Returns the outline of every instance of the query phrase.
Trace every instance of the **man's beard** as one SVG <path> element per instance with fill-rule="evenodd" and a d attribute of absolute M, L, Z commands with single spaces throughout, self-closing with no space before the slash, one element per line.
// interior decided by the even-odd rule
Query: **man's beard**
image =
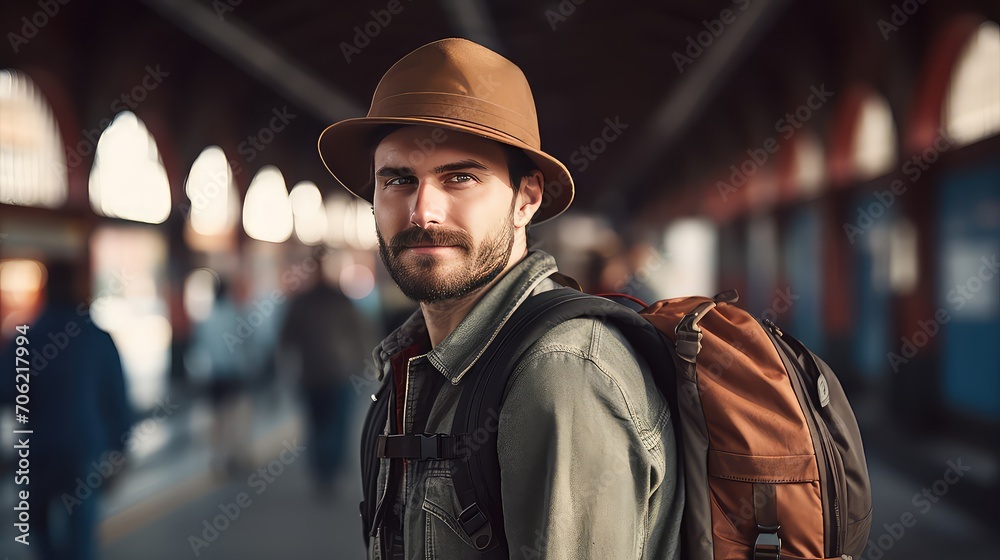
<path fill-rule="evenodd" d="M 393 236 L 391 242 L 387 244 L 376 223 L 376 230 L 381 258 L 390 275 L 406 297 L 417 302 L 439 302 L 458 298 L 478 290 L 492 282 L 504 269 L 509 261 L 514 241 L 513 204 L 508 218 L 492 235 L 488 235 L 477 249 L 471 237 L 465 231 L 437 228 L 425 229 L 413 226 Z M 406 264 L 401 261 L 400 255 L 406 248 L 415 245 L 454 246 L 463 254 L 454 261 L 459 261 L 457 270 L 447 270 L 448 261 L 431 255 L 410 255 Z"/>

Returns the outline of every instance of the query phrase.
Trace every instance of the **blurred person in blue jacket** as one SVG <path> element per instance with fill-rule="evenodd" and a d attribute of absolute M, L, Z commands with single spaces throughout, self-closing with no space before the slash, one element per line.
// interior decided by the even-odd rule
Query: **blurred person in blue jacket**
<path fill-rule="evenodd" d="M 234 475 L 251 463 L 250 443 L 252 416 L 252 405 L 248 393 L 250 378 L 245 345 L 238 329 L 246 328 L 236 304 L 230 295 L 230 284 L 220 277 L 216 285 L 215 299 L 208 317 L 196 326 L 189 361 L 194 377 L 207 385 L 212 407 L 213 418 L 211 431 L 212 465 L 216 472 Z"/>
<path fill-rule="evenodd" d="M 89 284 L 83 267 L 67 262 L 52 262 L 47 266 L 46 305 L 27 332 L 30 366 L 27 422 L 18 424 L 17 429 L 34 430 L 29 436 L 30 470 L 27 485 L 30 509 L 30 544 L 45 559 L 68 559 L 89 560 L 97 556 L 98 497 L 125 464 L 124 446 L 135 415 L 126 395 L 126 385 L 119 353 L 110 335 L 94 325 L 82 293 Z M 13 382 L 0 384 L 0 404 L 13 404 L 18 393 Z M 16 338 L 10 341 L 3 353 L 3 364 L 15 364 Z"/>

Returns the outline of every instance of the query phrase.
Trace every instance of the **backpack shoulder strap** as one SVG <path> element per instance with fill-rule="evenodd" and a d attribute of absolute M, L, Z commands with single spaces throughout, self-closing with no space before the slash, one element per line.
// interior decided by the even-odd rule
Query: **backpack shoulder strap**
<path fill-rule="evenodd" d="M 392 376 L 386 376 L 376 393 L 372 396 L 373 400 L 366 414 L 362 430 L 361 443 L 361 465 L 363 500 L 359 505 L 361 515 L 365 546 L 368 546 L 369 538 L 373 533 L 377 508 L 377 484 L 380 462 L 376 454 L 377 439 L 384 429 L 388 418 L 391 398 Z"/>
<path fill-rule="evenodd" d="M 652 363 L 671 363 L 668 346 L 653 326 L 637 313 L 618 303 L 568 288 L 558 288 L 531 297 L 520 305 L 479 360 L 467 379 L 458 403 L 451 434 L 464 434 L 475 442 L 475 447 L 454 463 L 453 480 L 461 510 L 458 522 L 479 551 L 487 551 L 498 558 L 507 558 L 500 489 L 500 469 L 497 451 L 497 426 L 488 424 L 491 414 L 498 415 L 508 379 L 525 351 L 553 327 L 574 318 L 591 317 L 612 323 L 619 328 L 639 353 Z"/>

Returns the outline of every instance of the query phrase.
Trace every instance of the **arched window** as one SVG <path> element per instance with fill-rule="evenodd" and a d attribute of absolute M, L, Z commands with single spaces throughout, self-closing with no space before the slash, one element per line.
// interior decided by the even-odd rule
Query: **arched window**
<path fill-rule="evenodd" d="M 268 165 L 259 170 L 252 180 L 246 194 L 243 209 L 243 227 L 249 237 L 262 241 L 281 243 L 289 238 L 293 230 L 293 215 L 284 177 L 276 167 Z"/>
<path fill-rule="evenodd" d="M 964 46 L 953 71 L 945 97 L 942 117 L 945 130 L 960 145 L 970 144 L 1000 132 L 1000 26 L 995 22 L 989 21 L 982 24 Z"/>
<path fill-rule="evenodd" d="M 0 70 L 0 203 L 27 206 L 55 208 L 61 206 L 67 199 L 67 176 L 63 142 L 53 113 L 47 102 L 29 77 L 19 72 L 11 70 Z"/>
<path fill-rule="evenodd" d="M 827 164 L 831 184 L 843 187 L 865 182 L 890 173 L 898 162 L 898 138 L 896 125 L 891 108 L 884 95 L 865 83 L 856 83 L 848 86 L 841 99 L 831 132 Z"/>
<path fill-rule="evenodd" d="M 321 242 L 327 231 L 327 216 L 320 191 L 314 183 L 307 181 L 296 183 L 289 195 L 294 221 L 294 230 L 296 235 L 301 242 L 308 245 L 315 245 Z"/>
<path fill-rule="evenodd" d="M 854 177 L 862 181 L 881 176 L 891 171 L 897 160 L 896 136 L 897 137 L 895 124 L 889 104 L 881 94 L 869 93 L 862 100 L 859 107 L 853 141 L 852 154 Z"/>
<path fill-rule="evenodd" d="M 170 213 L 171 198 L 168 180 L 159 152 L 154 140 L 141 120 L 128 110 L 118 114 L 99 139 L 96 151 L 94 166 L 90 174 L 89 189 L 90 201 L 94 210 L 101 215 L 148 223 L 163 223 Z"/>
<path fill-rule="evenodd" d="M 819 194 L 822 189 L 826 177 L 823 146 L 815 134 L 810 131 L 803 131 L 794 139 L 794 148 L 791 172 L 791 182 L 801 198 L 811 198 Z"/>
<path fill-rule="evenodd" d="M 337 195 L 331 196 L 325 206 L 328 224 L 326 240 L 327 244 L 335 248 L 347 248 L 363 250 L 372 250 L 378 245 L 374 217 L 372 213 L 371 205 L 356 198 Z"/>
<path fill-rule="evenodd" d="M 193 163 L 185 184 L 185 192 L 191 204 L 189 217 L 191 228 L 194 232 L 202 236 L 217 236 L 229 233 L 234 229 L 239 209 L 238 196 L 230 166 L 223 150 L 217 146 L 206 147 Z"/>
<path fill-rule="evenodd" d="M 703 218 L 682 218 L 669 224 L 663 234 L 663 247 L 662 252 L 665 268 L 649 275 L 649 282 L 656 291 L 656 296 L 661 298 L 674 297 L 691 294 L 712 294 L 718 291 L 716 286 L 717 272 L 718 235 L 716 227 L 710 220 Z"/>

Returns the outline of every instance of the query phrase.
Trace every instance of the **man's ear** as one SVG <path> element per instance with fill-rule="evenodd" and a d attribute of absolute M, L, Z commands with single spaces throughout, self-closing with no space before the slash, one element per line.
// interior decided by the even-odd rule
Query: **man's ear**
<path fill-rule="evenodd" d="M 514 215 L 514 226 L 518 228 L 526 226 L 531 220 L 540 207 L 543 199 L 544 177 L 540 171 L 536 170 L 520 179 L 520 187 L 517 192 Z"/>

